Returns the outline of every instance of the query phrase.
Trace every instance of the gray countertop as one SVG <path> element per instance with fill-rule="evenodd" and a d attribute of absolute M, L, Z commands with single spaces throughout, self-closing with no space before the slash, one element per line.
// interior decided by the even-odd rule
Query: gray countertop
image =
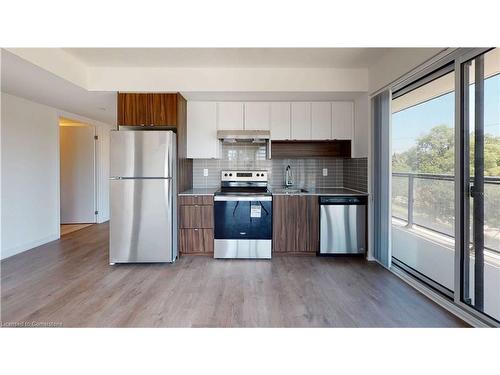
<path fill-rule="evenodd" d="M 327 195 L 350 196 L 367 196 L 368 193 L 350 189 L 346 188 L 304 188 L 307 192 L 288 193 L 281 191 L 284 189 L 280 188 L 279 189 L 275 189 L 272 192 L 273 195 Z"/>
<path fill-rule="evenodd" d="M 276 189 L 269 188 L 273 195 L 326 195 L 359 196 L 367 196 L 368 193 L 345 188 L 304 188 L 308 192 L 287 193 L 279 190 L 283 190 L 282 188 Z M 182 192 L 177 195 L 213 195 L 219 188 L 194 188 Z"/>

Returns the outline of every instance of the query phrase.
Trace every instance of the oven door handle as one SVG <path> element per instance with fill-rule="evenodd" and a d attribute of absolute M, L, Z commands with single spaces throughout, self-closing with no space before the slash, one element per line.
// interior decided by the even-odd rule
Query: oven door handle
<path fill-rule="evenodd" d="M 272 201 L 272 196 L 233 196 L 215 195 L 214 197 L 214 201 Z"/>

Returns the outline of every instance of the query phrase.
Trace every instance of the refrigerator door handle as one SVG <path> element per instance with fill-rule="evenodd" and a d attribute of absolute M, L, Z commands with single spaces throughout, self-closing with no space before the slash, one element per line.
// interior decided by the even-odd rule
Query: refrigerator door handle
<path fill-rule="evenodd" d="M 171 180 L 174 178 L 172 177 L 121 177 L 113 176 L 109 178 L 111 179 L 109 180 Z"/>

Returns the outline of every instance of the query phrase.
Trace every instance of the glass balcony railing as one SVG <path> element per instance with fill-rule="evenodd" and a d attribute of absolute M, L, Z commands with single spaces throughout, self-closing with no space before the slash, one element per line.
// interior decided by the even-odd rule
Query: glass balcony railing
<path fill-rule="evenodd" d="M 448 237 L 454 238 L 454 219 L 455 215 L 454 192 L 454 176 L 449 175 L 395 172 L 392 176 L 392 217 L 406 222 L 407 227 L 417 226 Z M 500 177 L 485 177 L 484 215 L 485 223 L 484 231 L 485 235 L 485 249 L 500 254 Z"/>

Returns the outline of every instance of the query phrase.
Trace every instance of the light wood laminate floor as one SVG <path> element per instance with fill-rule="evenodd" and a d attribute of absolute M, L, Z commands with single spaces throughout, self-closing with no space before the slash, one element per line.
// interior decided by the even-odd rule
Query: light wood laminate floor
<path fill-rule="evenodd" d="M 92 224 L 61 224 L 60 228 L 60 232 L 61 236 L 80 230 L 89 226 L 94 225 Z"/>
<path fill-rule="evenodd" d="M 357 258 L 276 257 L 271 260 L 219 260 L 198 256 L 184 256 L 175 265 L 153 264 L 109 266 L 108 261 L 108 227 L 106 223 L 91 226 L 69 234 L 58 240 L 7 259 L 1 263 L 1 319 L 3 323 L 20 322 L 52 322 L 67 327 L 463 327 L 464 323 L 419 293 L 379 265 Z"/>

